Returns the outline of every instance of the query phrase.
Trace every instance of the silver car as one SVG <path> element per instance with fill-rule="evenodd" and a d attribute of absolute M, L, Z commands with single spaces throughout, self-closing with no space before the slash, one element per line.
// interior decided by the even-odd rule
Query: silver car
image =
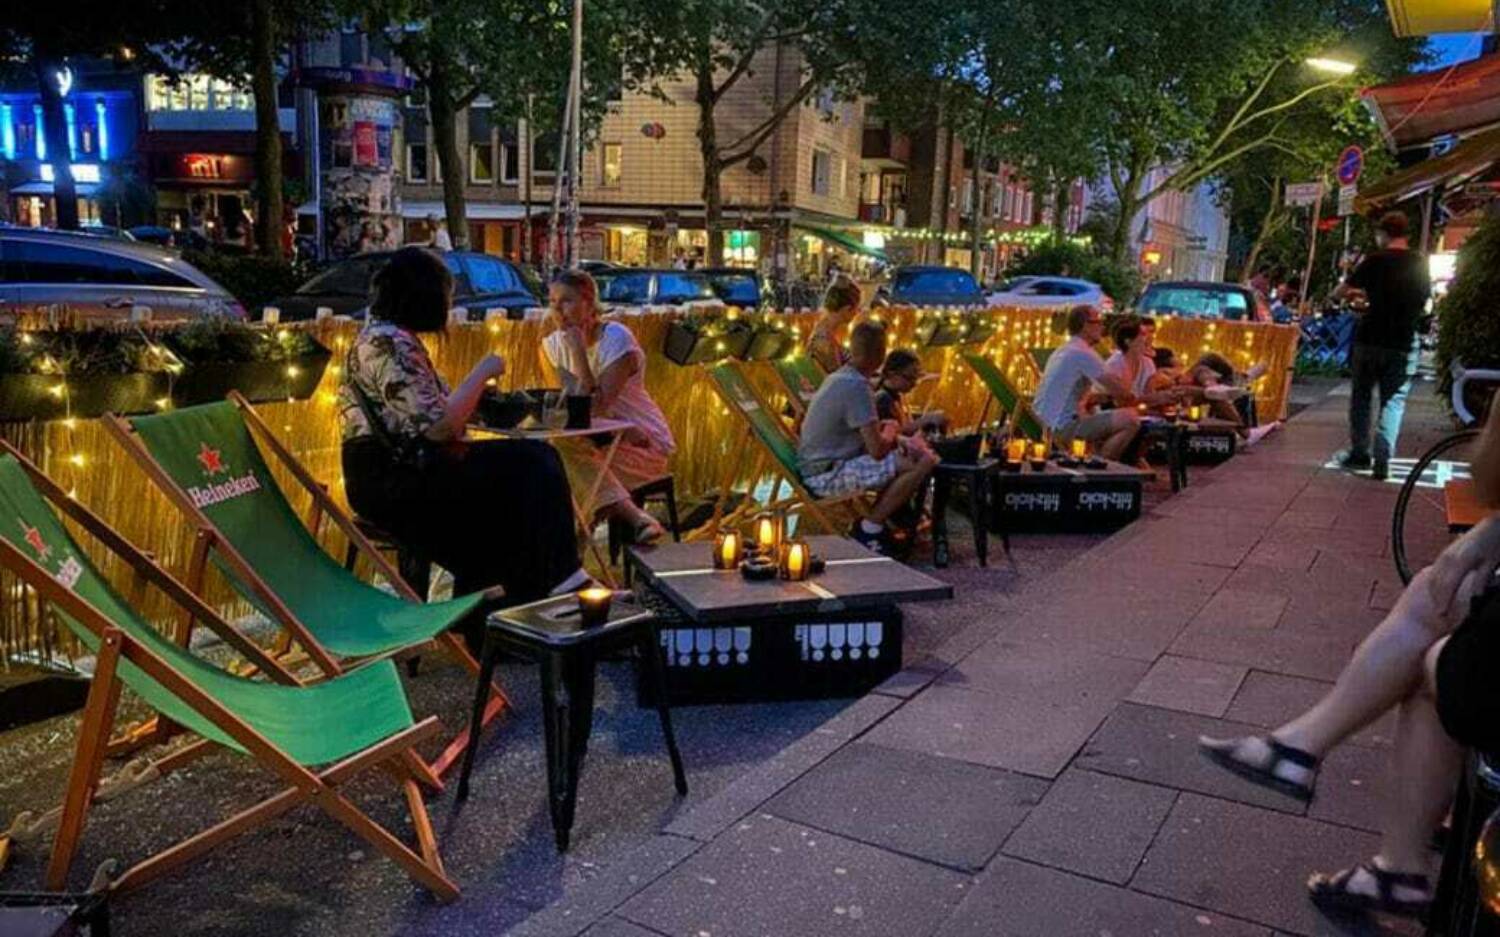
<path fill-rule="evenodd" d="M 149 307 L 151 321 L 177 321 L 215 315 L 243 319 L 247 315 L 242 305 L 223 287 L 172 252 L 152 245 L 94 235 L 18 227 L 0 227 L 0 323 L 14 322 L 19 315 L 54 306 L 64 306 L 86 322 L 126 321 L 136 307 Z"/>

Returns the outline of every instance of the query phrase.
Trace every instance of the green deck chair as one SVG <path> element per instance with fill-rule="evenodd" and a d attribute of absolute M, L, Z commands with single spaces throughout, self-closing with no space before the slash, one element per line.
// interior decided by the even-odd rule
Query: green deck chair
<path fill-rule="evenodd" d="M 824 380 L 825 374 L 815 360 L 803 353 L 792 357 L 775 359 L 772 363 L 776 373 L 787 391 L 789 402 L 799 420 L 804 416 L 811 401 Z"/>
<path fill-rule="evenodd" d="M 792 488 L 793 496 L 785 499 L 774 498 L 767 507 L 804 508 L 828 531 L 836 533 L 839 529 L 828 511 L 839 508 L 850 510 L 858 516 L 864 515 L 864 492 L 859 492 L 828 498 L 819 497 L 805 486 L 800 475 L 797 439 L 781 418 L 768 406 L 734 363 L 726 362 L 706 368 L 710 382 L 729 410 L 745 421 L 748 435 L 772 461 L 775 472 Z M 720 491 L 728 491 L 734 475 L 741 467 L 737 460 L 729 458 L 726 462 L 726 476 Z"/>
<path fill-rule="evenodd" d="M 442 898 L 456 898 L 458 890 L 444 873 L 416 780 L 429 780 L 412 749 L 439 729 L 435 717 L 415 724 L 393 662 L 386 659 L 314 685 L 301 685 L 272 659 L 237 633 L 187 589 L 80 503 L 72 499 L 8 444 L 0 444 L 0 510 L 10 516 L 0 527 L 0 563 L 34 589 L 97 660 L 46 879 L 48 889 L 62 891 L 98 783 L 121 685 L 129 688 L 164 717 L 200 736 L 201 740 L 156 764 L 164 774 L 216 745 L 253 758 L 288 784 L 287 790 L 132 867 L 111 884 L 118 890 L 133 888 L 210 847 L 306 802 L 315 803 L 405 868 L 420 883 Z M 48 501 L 223 637 L 277 683 L 240 677 L 206 662 L 153 628 L 112 588 L 67 531 Z M 332 788 L 356 775 L 377 767 L 392 771 L 404 787 L 422 853 L 417 855 Z"/>
<path fill-rule="evenodd" d="M 1028 349 L 1028 356 L 1039 378 L 1044 372 L 1052 354 L 1057 349 L 1046 347 L 1034 347 Z"/>
<path fill-rule="evenodd" d="M 104 423 L 159 487 L 198 526 L 200 547 L 190 565 L 188 587 L 201 593 L 205 561 L 211 560 L 246 599 L 289 632 L 326 674 L 340 673 L 349 662 L 384 656 L 436 639 L 476 675 L 479 666 L 449 628 L 476 607 L 484 595 L 476 594 L 440 603 L 423 603 L 315 480 L 241 398 L 128 419 L 109 417 Z M 313 497 L 316 512 L 330 517 L 404 593 L 396 596 L 362 581 L 327 553 L 293 510 L 264 460 L 256 438 L 265 443 Z M 467 739 L 466 731 L 432 765 L 440 775 L 452 766 Z M 502 693 L 486 716 L 486 723 L 506 704 Z"/>
<path fill-rule="evenodd" d="M 981 355 L 966 352 L 962 358 L 980 378 L 1003 412 L 1009 416 L 1016 431 L 1026 438 L 1035 441 L 1041 441 L 1046 437 L 1045 429 L 1028 404 L 1013 387 L 993 361 Z"/>

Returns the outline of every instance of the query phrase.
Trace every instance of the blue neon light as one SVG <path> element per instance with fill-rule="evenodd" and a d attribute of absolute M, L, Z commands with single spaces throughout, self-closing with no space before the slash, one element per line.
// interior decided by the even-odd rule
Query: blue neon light
<path fill-rule="evenodd" d="M 66 128 L 70 160 L 77 158 L 77 141 L 76 118 L 74 105 L 70 102 L 64 104 Z"/>
<path fill-rule="evenodd" d="M 102 97 L 95 101 L 95 108 L 97 120 L 97 143 L 99 160 L 104 161 L 109 159 L 108 147 L 109 141 L 107 126 L 105 101 Z"/>
<path fill-rule="evenodd" d="M 0 153 L 8 160 L 15 160 L 15 132 L 12 120 L 12 108 L 10 104 L 0 103 Z"/>
<path fill-rule="evenodd" d="M 35 150 L 37 159 L 42 160 L 47 159 L 46 141 L 44 127 L 42 106 L 38 103 L 33 105 L 33 109 L 35 121 Z"/>

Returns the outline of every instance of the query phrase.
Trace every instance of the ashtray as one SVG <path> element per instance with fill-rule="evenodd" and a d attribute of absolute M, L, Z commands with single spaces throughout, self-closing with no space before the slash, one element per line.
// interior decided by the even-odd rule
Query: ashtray
<path fill-rule="evenodd" d="M 743 561 L 741 565 L 741 572 L 745 579 L 753 581 L 761 581 L 774 579 L 777 575 L 777 565 L 770 557 L 756 556 Z"/>
<path fill-rule="evenodd" d="M 1102 458 L 1096 457 L 1091 457 L 1085 464 L 1087 468 L 1099 470 L 1100 469 L 1104 469 L 1108 467 L 1108 462 Z"/>
<path fill-rule="evenodd" d="M 810 575 L 817 575 L 826 571 L 826 559 L 819 555 L 812 555 L 809 560 L 808 569 Z"/>

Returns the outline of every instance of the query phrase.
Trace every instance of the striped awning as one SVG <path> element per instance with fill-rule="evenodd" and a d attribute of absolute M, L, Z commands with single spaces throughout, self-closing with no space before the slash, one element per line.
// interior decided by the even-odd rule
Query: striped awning
<path fill-rule="evenodd" d="M 1395 34 L 1400 37 L 1426 36 L 1435 34 L 1494 31 L 1496 27 L 1495 0 L 1387 0 L 1387 7 Z"/>

